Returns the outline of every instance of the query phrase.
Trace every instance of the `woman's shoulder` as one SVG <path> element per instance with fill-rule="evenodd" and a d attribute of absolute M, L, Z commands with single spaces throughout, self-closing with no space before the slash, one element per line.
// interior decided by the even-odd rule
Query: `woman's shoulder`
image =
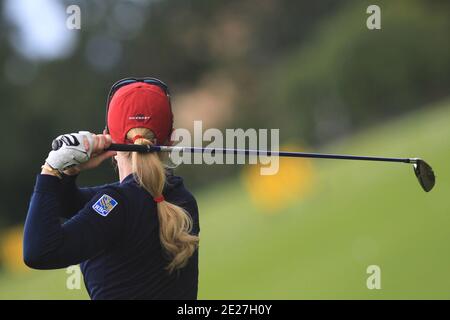
<path fill-rule="evenodd" d="M 95 194 L 94 198 L 99 196 L 106 195 L 111 196 L 117 199 L 119 199 L 123 203 L 127 203 L 128 201 L 127 196 L 120 184 L 121 183 L 113 183 L 109 184 L 106 184 L 95 188 Z"/>
<path fill-rule="evenodd" d="M 196 202 L 196 200 L 194 196 L 185 185 L 184 180 L 181 176 L 179 176 L 172 174 L 168 174 L 166 177 L 166 182 L 163 193 L 165 194 L 169 194 L 174 193 L 190 201 Z"/>

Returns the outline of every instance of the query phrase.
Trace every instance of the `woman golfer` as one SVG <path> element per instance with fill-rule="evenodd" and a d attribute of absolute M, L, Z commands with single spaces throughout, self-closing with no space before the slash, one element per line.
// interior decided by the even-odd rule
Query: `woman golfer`
<path fill-rule="evenodd" d="M 85 132 L 63 135 L 57 138 L 37 180 L 30 204 L 24 230 L 24 261 L 29 267 L 37 269 L 55 269 L 80 264 L 87 290 L 92 299 L 196 299 L 198 279 L 198 249 L 199 219 L 196 201 L 183 184 L 182 178 L 173 175 L 170 170 L 166 170 L 158 153 L 134 153 L 105 151 L 111 143 L 148 144 L 169 144 L 172 131 L 173 118 L 167 86 L 156 78 L 128 79 L 117 82 L 112 88 L 107 103 L 107 128 L 101 136 Z M 120 182 L 91 188 L 77 188 L 75 181 L 81 171 L 97 167 L 102 161 L 112 157 L 116 159 Z"/>

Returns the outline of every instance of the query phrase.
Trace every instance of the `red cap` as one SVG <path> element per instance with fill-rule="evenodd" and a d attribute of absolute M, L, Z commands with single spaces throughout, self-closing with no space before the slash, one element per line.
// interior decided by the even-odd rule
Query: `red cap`
<path fill-rule="evenodd" d="M 173 122 L 173 116 L 169 99 L 161 88 L 156 85 L 152 85 L 140 82 L 136 82 L 125 86 L 117 90 L 110 101 L 108 113 L 108 129 L 114 143 L 127 143 L 126 135 L 130 129 L 139 127 L 143 128 L 147 128 L 154 132 L 158 144 L 163 143 L 170 138 L 172 132 Z"/>

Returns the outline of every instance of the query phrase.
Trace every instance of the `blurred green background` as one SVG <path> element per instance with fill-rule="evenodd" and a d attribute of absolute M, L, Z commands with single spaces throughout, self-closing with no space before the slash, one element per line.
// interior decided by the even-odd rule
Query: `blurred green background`
<path fill-rule="evenodd" d="M 167 82 L 171 88 L 176 127 L 191 128 L 194 120 L 203 120 L 203 128 L 279 128 L 283 148 L 324 152 L 425 158 L 437 173 L 437 187 L 429 194 L 422 192 L 409 165 L 335 161 L 319 161 L 282 159 L 280 172 L 275 176 L 259 176 L 258 166 L 184 166 L 177 169 L 197 198 L 201 215 L 201 230 L 199 298 L 295 299 L 300 298 L 433 298 L 450 299 L 450 233 L 450 203 L 448 196 L 450 189 L 450 58 L 450 3 L 446 1 L 405 0 L 389 1 L 327 1 L 250 0 L 232 1 L 179 0 L 66 1 L 47 0 L 3 0 L 0 8 L 0 82 L 2 143 L 6 146 L 1 158 L 0 247 L 0 299 L 69 299 L 88 298 L 84 290 L 67 290 L 67 270 L 35 271 L 27 269 L 21 261 L 21 232 L 34 180 L 55 136 L 80 129 L 101 132 L 104 125 L 104 104 L 110 85 L 117 79 L 128 76 L 156 76 Z M 96 170 L 84 173 L 79 177 L 79 185 L 92 185 L 115 181 L 117 176 L 109 163 Z M 81 9 L 81 30 L 67 30 L 65 23 L 68 4 L 78 4 Z M 366 9 L 372 3 L 381 7 L 381 30 L 368 30 Z M 381 269 L 381 290 L 369 290 L 366 285 L 368 265 L 378 265 Z"/>

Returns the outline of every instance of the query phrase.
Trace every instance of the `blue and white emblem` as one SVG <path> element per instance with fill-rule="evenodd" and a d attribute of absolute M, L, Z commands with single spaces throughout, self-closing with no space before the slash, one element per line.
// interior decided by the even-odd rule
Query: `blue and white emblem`
<path fill-rule="evenodd" d="M 114 199 L 108 195 L 104 194 L 92 207 L 96 212 L 103 216 L 106 216 L 117 206 L 118 202 Z"/>

